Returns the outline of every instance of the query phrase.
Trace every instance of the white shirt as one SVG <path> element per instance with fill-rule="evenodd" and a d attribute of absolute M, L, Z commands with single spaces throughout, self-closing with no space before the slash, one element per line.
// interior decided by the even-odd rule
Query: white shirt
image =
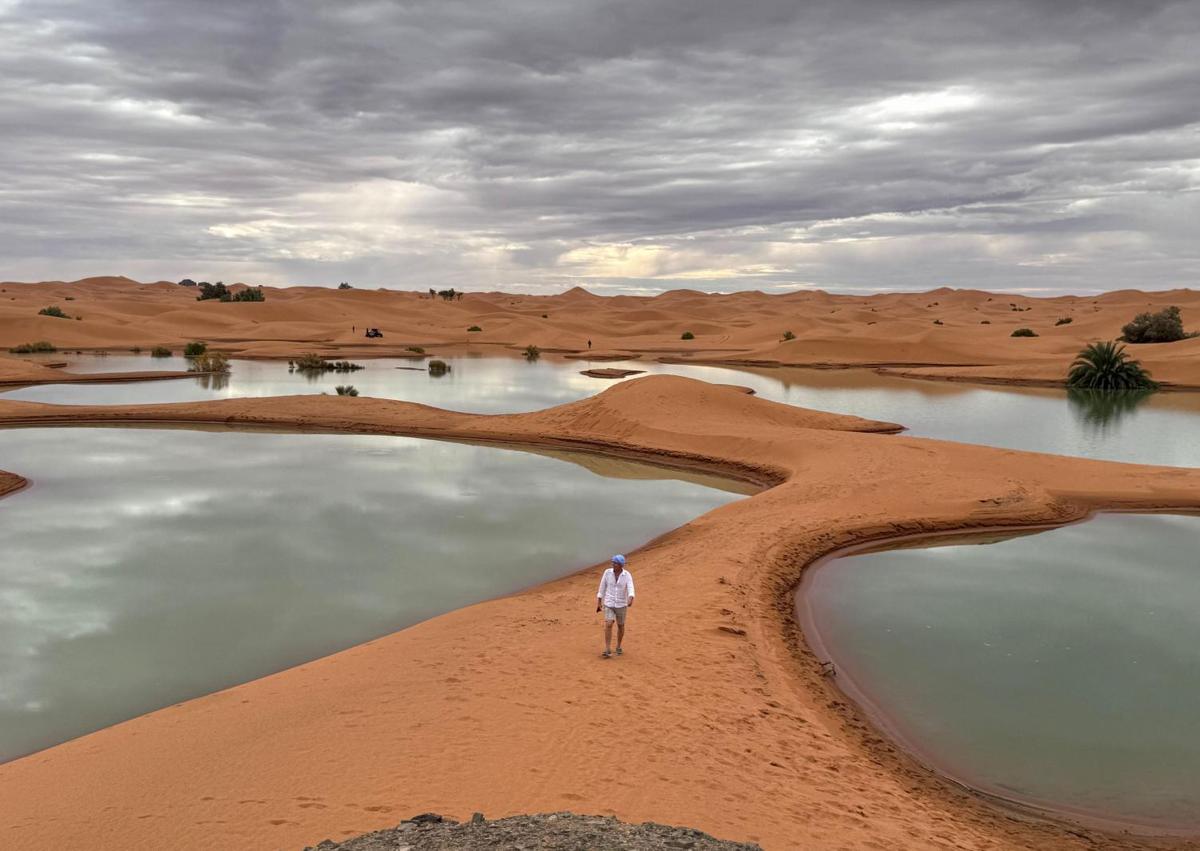
<path fill-rule="evenodd" d="M 598 599 L 602 599 L 604 607 L 617 608 L 626 607 L 635 595 L 632 577 L 628 569 L 623 569 L 619 578 L 614 578 L 614 571 L 611 567 L 606 569 L 601 579 L 597 595 Z"/>

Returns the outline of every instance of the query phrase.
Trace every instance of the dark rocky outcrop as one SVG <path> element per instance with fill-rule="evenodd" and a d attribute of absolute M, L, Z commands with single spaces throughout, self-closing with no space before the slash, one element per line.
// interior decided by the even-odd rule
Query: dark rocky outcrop
<path fill-rule="evenodd" d="M 461 851 L 492 849 L 525 849 L 529 851 L 593 851 L 600 849 L 625 849 L 635 851 L 762 851 L 759 845 L 719 840 L 697 830 L 667 826 L 651 822 L 634 825 L 621 822 L 614 818 L 563 813 L 517 816 L 491 821 L 477 813 L 469 822 L 459 823 L 439 815 L 426 813 L 407 820 L 394 828 L 368 834 L 338 843 L 326 840 L 304 851 Z"/>

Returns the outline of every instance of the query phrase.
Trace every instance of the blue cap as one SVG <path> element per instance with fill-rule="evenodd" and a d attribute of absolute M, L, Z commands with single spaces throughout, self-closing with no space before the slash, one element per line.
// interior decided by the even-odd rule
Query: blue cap
<path fill-rule="evenodd" d="M 624 555 L 618 554 L 613 556 L 611 560 L 612 564 L 624 567 L 626 563 L 626 559 Z"/>

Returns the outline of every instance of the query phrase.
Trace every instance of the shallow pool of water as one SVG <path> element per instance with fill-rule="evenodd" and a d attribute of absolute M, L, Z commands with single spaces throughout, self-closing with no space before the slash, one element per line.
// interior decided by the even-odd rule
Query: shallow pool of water
<path fill-rule="evenodd" d="M 938 768 L 970 785 L 1009 798 L 1146 826 L 1200 829 L 1200 516 L 1107 515 L 1066 528 L 984 544 L 958 541 L 840 558 L 809 571 L 797 595 L 798 611 L 814 644 L 835 662 L 839 682 L 867 705 L 883 726 Z"/>
<path fill-rule="evenodd" d="M 572 572 L 642 543 L 738 496 L 744 488 L 637 464 L 396 437 L 104 428 L 0 430 L 0 468 L 20 472 L 34 484 L 0 502 L 0 762 L 157 708 L 254 678 L 345 648 L 435 615 Z"/>
<path fill-rule="evenodd" d="M 42 385 L 0 394 L 0 399 L 20 399 L 67 404 L 123 404 L 331 392 L 337 384 L 353 383 L 362 395 L 402 399 L 454 410 L 483 413 L 532 411 L 587 397 L 614 383 L 578 374 L 590 366 L 614 366 L 749 386 L 764 398 L 789 404 L 904 424 L 912 435 L 1066 455 L 1177 466 L 1200 466 L 1200 393 L 1161 393 L 1115 405 L 1058 390 L 985 387 L 884 377 L 867 370 L 817 370 L 788 368 L 752 370 L 645 362 L 597 363 L 543 359 L 532 364 L 516 357 L 446 357 L 452 371 L 441 377 L 429 376 L 420 360 L 390 359 L 360 361 L 366 369 L 348 374 L 311 375 L 289 371 L 285 362 L 235 361 L 227 382 L 202 378 L 117 384 Z M 187 368 L 184 358 L 153 359 L 146 356 L 114 355 L 106 357 L 64 356 L 76 371 L 131 371 Z"/>

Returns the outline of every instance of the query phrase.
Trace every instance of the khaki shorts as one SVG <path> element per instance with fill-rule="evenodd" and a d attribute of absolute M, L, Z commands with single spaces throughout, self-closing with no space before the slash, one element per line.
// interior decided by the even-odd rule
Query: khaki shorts
<path fill-rule="evenodd" d="M 611 622 L 615 620 L 618 624 L 624 626 L 626 619 L 627 607 L 610 607 L 604 606 L 604 618 L 606 622 Z"/>

